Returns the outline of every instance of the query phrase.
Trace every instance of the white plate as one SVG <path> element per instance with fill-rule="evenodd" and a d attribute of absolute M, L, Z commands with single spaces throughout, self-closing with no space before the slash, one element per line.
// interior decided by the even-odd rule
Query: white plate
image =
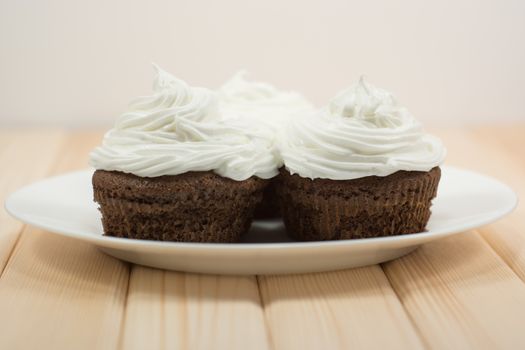
<path fill-rule="evenodd" d="M 405 255 L 424 243 L 483 225 L 496 220 L 509 213 L 517 205 L 517 196 L 509 187 L 492 178 L 472 172 L 450 167 L 444 167 L 437 197 L 432 208 L 433 213 L 427 226 L 428 232 L 398 236 L 352 240 L 316 242 L 291 242 L 286 236 L 281 220 L 267 221 L 256 221 L 242 243 L 232 244 L 161 242 L 108 237 L 104 236 L 97 206 L 92 199 L 91 177 L 94 170 L 75 172 L 43 180 L 21 189 L 10 196 L 5 205 L 8 212 L 22 221 L 52 232 L 92 243 L 108 254 L 134 263 L 173 270 L 220 274 L 270 274 L 315 272 L 363 266 L 383 262 Z"/>

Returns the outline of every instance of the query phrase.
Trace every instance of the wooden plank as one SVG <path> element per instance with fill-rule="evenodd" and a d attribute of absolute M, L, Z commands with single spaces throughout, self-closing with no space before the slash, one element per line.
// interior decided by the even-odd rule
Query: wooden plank
<path fill-rule="evenodd" d="M 523 215 L 516 212 L 507 218 L 492 224 L 483 227 L 478 230 L 484 238 L 490 245 L 525 283 L 525 225 L 523 221 Z"/>
<path fill-rule="evenodd" d="M 518 233 L 513 216 L 482 229 L 491 246 L 475 231 L 428 244 L 409 256 L 384 264 L 384 270 L 427 346 L 431 348 L 525 348 L 525 335 L 521 330 L 521 319 L 525 309 L 525 286 L 517 275 L 516 259 L 523 250 L 522 236 Z M 498 146 L 499 140 L 489 141 L 495 131 L 486 129 L 487 133 L 479 138 L 473 133 L 463 130 L 443 130 L 436 132 L 444 141 L 448 149 L 447 163 L 483 172 L 519 186 L 523 186 L 523 177 L 508 151 Z M 515 230 L 502 236 L 505 228 Z M 510 255 L 506 250 L 514 251 Z M 491 248 L 496 248 L 498 254 Z"/>
<path fill-rule="evenodd" d="M 127 267 L 122 263 L 101 253 L 91 245 L 64 238 L 29 227 L 24 232 L 0 282 L 0 312 L 1 318 L 0 349 L 37 349 L 41 348 L 58 349 L 116 349 L 123 310 L 127 281 Z"/>
<path fill-rule="evenodd" d="M 449 149 L 448 162 L 455 165 L 479 171 L 497 178 L 511 186 L 518 194 L 521 199 L 525 198 L 525 125 L 518 125 L 510 127 L 486 127 L 478 128 L 472 131 L 444 131 L 440 134 Z M 525 207 L 522 200 L 515 211 L 507 217 L 495 223 L 483 227 L 479 231 L 484 238 L 521 279 L 525 282 Z"/>
<path fill-rule="evenodd" d="M 525 171 L 525 126 L 521 127 L 518 125 L 513 127 L 499 128 L 492 127 L 488 128 L 479 128 L 471 130 L 442 130 L 437 132 L 447 146 L 448 152 L 446 162 L 448 164 L 478 171 L 497 178 L 510 185 L 519 193 L 525 193 L 525 183 L 523 175 Z M 518 210 L 524 210 L 520 206 Z"/>
<path fill-rule="evenodd" d="M 472 232 L 427 244 L 406 257 L 384 264 L 384 269 L 396 292 L 424 340 L 427 347 L 438 349 L 493 349 L 497 348 L 516 349 L 525 348 L 525 335 L 522 324 L 525 311 L 525 285 L 480 236 Z"/>
<path fill-rule="evenodd" d="M 125 316 L 121 333 L 122 338 L 121 343 L 123 349 L 163 349 L 165 344 L 164 329 L 163 299 L 164 283 L 164 270 L 149 269 L 137 266 L 132 268 L 129 281 L 129 288 Z"/>
<path fill-rule="evenodd" d="M 26 228 L 23 233 L 0 280 L 0 349 L 27 348 L 80 349 L 116 349 L 124 309 L 128 278 L 128 265 L 102 253 L 91 245 L 51 234 L 32 228 Z M 89 150 L 99 142 L 99 133 L 75 133 L 68 137 L 60 154 L 60 160 L 55 164 L 53 173 L 79 168 L 85 168 Z M 35 150 L 39 149 L 40 144 L 32 144 Z M 28 165 L 24 171 L 30 172 L 32 167 Z"/>
<path fill-rule="evenodd" d="M 20 187 L 43 177 L 49 173 L 54 164 L 65 139 L 65 132 L 55 130 L 46 132 L 38 130 L 28 131 L 2 130 L 0 134 L 0 163 L 2 167 L 0 174 L 0 202 L 4 202 L 8 194 L 14 191 Z M 18 238 L 23 224 L 9 216 L 2 205 L 0 209 L 0 276 Z"/>
<path fill-rule="evenodd" d="M 263 311 L 257 292 L 257 280 L 249 277 L 217 277 L 168 272 L 140 267 L 133 268 L 124 328 L 120 327 L 125 300 L 128 272 L 127 265 L 102 254 L 89 245 L 64 239 L 31 228 L 24 232 L 0 281 L 0 348 L 32 348 L 36 347 L 69 348 L 116 348 L 120 333 L 120 345 L 126 348 L 207 348 L 211 347 L 250 348 L 254 346 L 282 348 L 332 348 L 362 347 L 415 348 L 422 347 L 520 348 L 525 346 L 520 326 L 525 304 L 524 284 L 479 235 L 471 233 L 426 245 L 411 256 L 383 265 L 394 291 L 378 266 L 323 274 L 263 277 L 259 279 L 264 305 Z M 514 144 L 509 141 L 484 141 L 492 131 L 484 134 L 450 131 L 443 133 L 449 152 L 449 162 L 483 171 L 510 183 L 521 193 L 523 186 L 523 162 L 518 153 L 510 154 Z M 483 236 L 520 277 L 523 262 L 522 219 L 520 206 L 516 215 L 483 229 Z M 99 141 L 96 135 L 75 137 L 58 166 L 57 171 L 84 166 L 86 152 Z M 0 160 L 16 164 L 18 157 L 9 158 L 11 143 L 0 137 Z M 39 146 L 39 159 L 31 158 L 12 176 L 24 176 L 22 171 L 33 170 L 33 164 L 46 163 Z M 0 191 L 17 185 L 4 180 L 4 172 L 0 179 Z M 264 325 L 265 319 L 271 332 L 268 337 Z M 408 312 L 408 318 L 399 300 Z M 480 153 L 484 157 L 471 157 Z"/>
<path fill-rule="evenodd" d="M 521 201 L 515 211 L 508 217 L 500 221 L 482 228 L 480 232 L 487 241 L 525 283 L 525 206 L 523 202 L 525 195 L 525 125 L 510 127 L 500 128 L 481 128 L 474 131 L 474 136 L 477 145 L 483 145 L 482 151 L 494 150 L 486 160 L 486 163 L 492 163 L 489 173 L 510 185 L 517 193 Z"/>
<path fill-rule="evenodd" d="M 163 271 L 134 265 L 131 273 L 125 323 L 122 342 L 122 349 L 212 349 L 270 349 L 269 340 L 265 329 L 263 312 L 260 303 L 255 277 L 216 276 L 191 274 Z"/>
<path fill-rule="evenodd" d="M 273 342 L 277 349 L 418 349 L 423 346 L 420 340 L 388 281 L 380 267 L 376 265 L 370 267 L 316 274 L 258 277 L 267 320 Z"/>
<path fill-rule="evenodd" d="M 525 120 L 523 123 L 503 126 L 489 126 L 491 127 L 483 126 L 473 128 L 472 132 L 475 138 L 488 146 L 497 148 L 496 152 L 502 151 L 505 154 L 514 159 L 518 166 L 525 166 Z M 522 180 L 521 184 L 525 187 L 525 184 Z"/>

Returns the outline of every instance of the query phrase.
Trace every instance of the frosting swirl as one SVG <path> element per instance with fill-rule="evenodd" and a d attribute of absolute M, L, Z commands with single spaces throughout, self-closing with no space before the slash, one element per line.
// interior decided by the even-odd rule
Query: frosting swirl
<path fill-rule="evenodd" d="M 361 78 L 357 84 L 337 94 L 326 107 L 308 118 L 294 118 L 288 127 L 282 140 L 281 151 L 285 166 L 291 172 L 307 178 L 324 178 L 336 180 L 353 179 L 368 176 L 386 176 L 400 170 L 415 171 L 428 171 L 443 162 L 446 152 L 440 140 L 425 133 L 420 123 L 385 90 L 373 87 Z"/>
<path fill-rule="evenodd" d="M 245 79 L 248 73 L 245 71 L 239 71 L 222 86 L 218 91 L 221 114 L 228 118 L 237 118 L 249 121 L 261 129 L 265 129 L 265 134 L 268 141 L 272 146 L 273 153 L 278 162 L 277 167 L 282 166 L 282 159 L 280 153 L 278 152 L 279 144 L 282 138 L 282 132 L 291 118 L 295 116 L 302 117 L 313 112 L 313 107 L 309 101 L 297 92 L 280 90 L 268 83 L 250 80 Z"/>
<path fill-rule="evenodd" d="M 297 115 L 303 115 L 312 112 L 313 108 L 309 101 L 305 99 L 302 95 L 294 91 L 282 91 L 269 84 L 262 82 L 246 80 L 247 71 L 239 71 L 219 89 L 219 100 L 221 112 L 226 116 L 232 117 L 247 118 L 255 122 L 261 123 L 275 130 L 280 129 L 285 125 L 290 117 Z"/>
<path fill-rule="evenodd" d="M 248 74 L 246 71 L 239 71 L 230 78 L 219 90 L 221 102 L 229 106 L 235 106 L 239 108 L 249 108 L 251 112 L 259 112 L 251 107 L 255 106 L 265 108 L 270 108 L 289 113 L 299 109 L 308 109 L 312 108 L 311 104 L 300 94 L 294 91 L 282 91 L 267 83 L 245 79 Z"/>
<path fill-rule="evenodd" d="M 153 95 L 140 97 L 132 101 L 127 111 L 118 118 L 113 129 L 106 133 L 101 146 L 92 151 L 90 158 L 91 165 L 97 169 L 120 171 L 144 177 L 153 177 L 165 175 L 176 175 L 191 171 L 205 171 L 212 170 L 218 174 L 239 181 L 244 180 L 254 175 L 263 178 L 271 178 L 277 174 L 277 161 L 272 153 L 272 145 L 268 144 L 267 132 L 260 130 L 247 121 L 236 117 L 224 118 L 220 112 L 218 94 L 208 89 L 189 86 L 184 82 L 155 66 L 156 75 L 153 87 Z"/>

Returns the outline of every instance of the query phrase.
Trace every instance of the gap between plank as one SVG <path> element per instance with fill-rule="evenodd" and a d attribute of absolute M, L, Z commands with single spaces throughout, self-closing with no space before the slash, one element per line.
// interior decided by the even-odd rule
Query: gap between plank
<path fill-rule="evenodd" d="M 484 236 L 478 229 L 474 229 L 476 230 L 472 230 L 481 240 L 488 248 L 493 254 L 497 260 L 498 260 L 511 271 L 522 284 L 525 284 L 525 279 L 524 281 L 518 272 L 510 265 L 509 265 L 504 257 L 496 250 L 494 248 L 490 242 Z"/>
<path fill-rule="evenodd" d="M 10 251 L 6 260 L 6 262 L 0 272 L 0 281 L 2 277 L 4 273 L 4 272 L 10 264 L 11 257 L 12 257 L 19 244 L 22 235 L 27 226 L 25 225 L 27 224 L 22 224 L 20 230 L 16 233 L 16 237 L 15 242 L 13 245 L 13 247 Z"/>
<path fill-rule="evenodd" d="M 263 296 L 261 290 L 260 279 L 259 281 L 260 276 L 259 275 L 255 275 L 259 300 L 263 313 L 264 326 L 266 330 L 268 340 L 270 345 L 272 349 L 276 349 L 269 325 L 269 322 L 267 318 L 266 311 L 266 304 L 263 299 Z"/>
<path fill-rule="evenodd" d="M 162 322 L 162 326 L 160 330 L 160 343 L 161 349 L 166 349 L 166 301 L 165 303 L 166 298 L 165 293 L 166 295 L 166 271 L 164 268 L 162 271 L 161 287 L 160 304 L 161 302 L 160 315 Z M 127 308 L 127 304 L 125 307 Z"/>
<path fill-rule="evenodd" d="M 380 263 L 379 265 L 388 282 L 389 286 L 390 286 L 403 309 L 410 323 L 415 331 L 421 342 L 426 349 L 430 349 L 430 347 L 427 343 L 426 339 L 423 335 L 420 329 L 417 325 L 411 314 L 407 309 L 403 301 L 398 292 L 394 286 L 389 276 L 384 269 L 384 263 Z M 414 251 L 408 254 L 412 254 Z M 420 248 L 418 247 L 416 250 Z"/>
<path fill-rule="evenodd" d="M 119 335 L 117 343 L 117 349 L 122 349 L 123 345 L 123 339 L 124 335 L 126 318 L 127 310 L 127 306 L 130 286 L 130 282 L 132 270 L 132 264 L 126 262 L 128 272 L 127 276 L 128 274 L 126 289 L 124 299 L 124 305 L 121 318 L 120 324 Z"/>
<path fill-rule="evenodd" d="M 473 170 L 489 175 L 508 183 L 519 196 L 525 189 L 523 182 L 524 167 L 516 161 L 521 158 L 516 155 L 515 149 L 518 149 L 525 144 L 521 135 L 525 129 L 523 124 L 515 124 L 510 127 L 497 128 L 479 127 L 465 129 L 455 132 L 449 129 L 442 131 L 444 139 L 449 141 L 452 150 L 451 157 L 454 165 L 467 166 Z M 522 222 L 518 218 L 522 213 L 522 207 L 519 203 L 511 214 L 497 221 L 479 228 L 477 232 L 479 236 L 502 260 L 518 277 L 525 284 L 525 261 L 520 258 L 523 252 L 524 242 L 512 240 L 512 235 L 522 237 Z M 472 152 L 481 150 L 486 156 L 483 160 L 468 157 Z M 508 231 L 506 225 L 513 228 L 507 237 L 498 234 Z M 496 170 L 489 164 L 497 164 Z M 508 134 L 512 130 L 511 135 Z"/>

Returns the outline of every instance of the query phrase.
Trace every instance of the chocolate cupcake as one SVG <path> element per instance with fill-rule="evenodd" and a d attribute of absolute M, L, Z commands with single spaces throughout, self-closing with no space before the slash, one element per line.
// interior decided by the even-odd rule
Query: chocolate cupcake
<path fill-rule="evenodd" d="M 425 133 L 420 124 L 404 108 L 399 106 L 391 94 L 368 84 L 362 78 L 358 84 L 338 94 L 328 106 L 309 118 L 295 118 L 287 130 L 281 147 L 285 166 L 279 177 L 278 195 L 284 220 L 288 233 L 297 240 L 334 240 L 386 236 L 423 232 L 429 219 L 432 199 L 436 196 L 440 175 L 439 166 L 445 157 L 445 150 L 440 140 Z"/>
<path fill-rule="evenodd" d="M 246 79 L 247 72 L 239 71 L 218 90 L 221 112 L 226 115 L 245 120 L 261 130 L 267 130 L 264 134 L 272 148 L 272 152 L 279 168 L 283 164 L 278 145 L 281 138 L 282 131 L 292 117 L 307 115 L 313 111 L 313 107 L 309 101 L 296 91 L 290 91 L 280 90 L 268 83 Z M 275 218 L 281 215 L 275 190 L 276 186 L 276 179 L 274 178 L 268 184 L 264 191 L 262 200 L 256 208 L 254 217 L 258 219 Z"/>
<path fill-rule="evenodd" d="M 435 197 L 440 176 L 440 168 L 436 167 L 428 172 L 408 171 L 399 171 L 385 177 L 371 176 L 350 180 L 306 179 L 285 170 L 281 172 L 281 186 L 280 196 L 282 203 L 283 216 L 289 235 L 295 239 L 303 241 L 322 240 L 333 240 L 397 235 L 424 231 L 430 215 L 431 200 Z"/>
<path fill-rule="evenodd" d="M 204 172 L 189 172 L 180 175 L 146 178 L 115 171 L 96 170 L 93 176 L 94 199 L 100 206 L 104 231 L 107 235 L 127 238 L 189 242 L 237 242 L 250 226 L 255 205 L 262 199 L 262 191 L 267 181 L 254 176 L 244 181 L 236 181 L 218 175 L 210 171 Z"/>
<path fill-rule="evenodd" d="M 240 118 L 226 117 L 220 112 L 217 93 L 207 89 L 191 87 L 156 66 L 157 73 L 154 85 L 154 95 L 137 98 L 105 136 L 102 145 L 91 152 L 91 164 L 96 170 L 93 176 L 94 199 L 100 206 L 104 233 L 109 236 L 156 240 L 195 242 L 236 242 L 249 227 L 255 206 L 259 203 L 268 180 L 278 173 L 275 157 L 264 133 Z"/>

